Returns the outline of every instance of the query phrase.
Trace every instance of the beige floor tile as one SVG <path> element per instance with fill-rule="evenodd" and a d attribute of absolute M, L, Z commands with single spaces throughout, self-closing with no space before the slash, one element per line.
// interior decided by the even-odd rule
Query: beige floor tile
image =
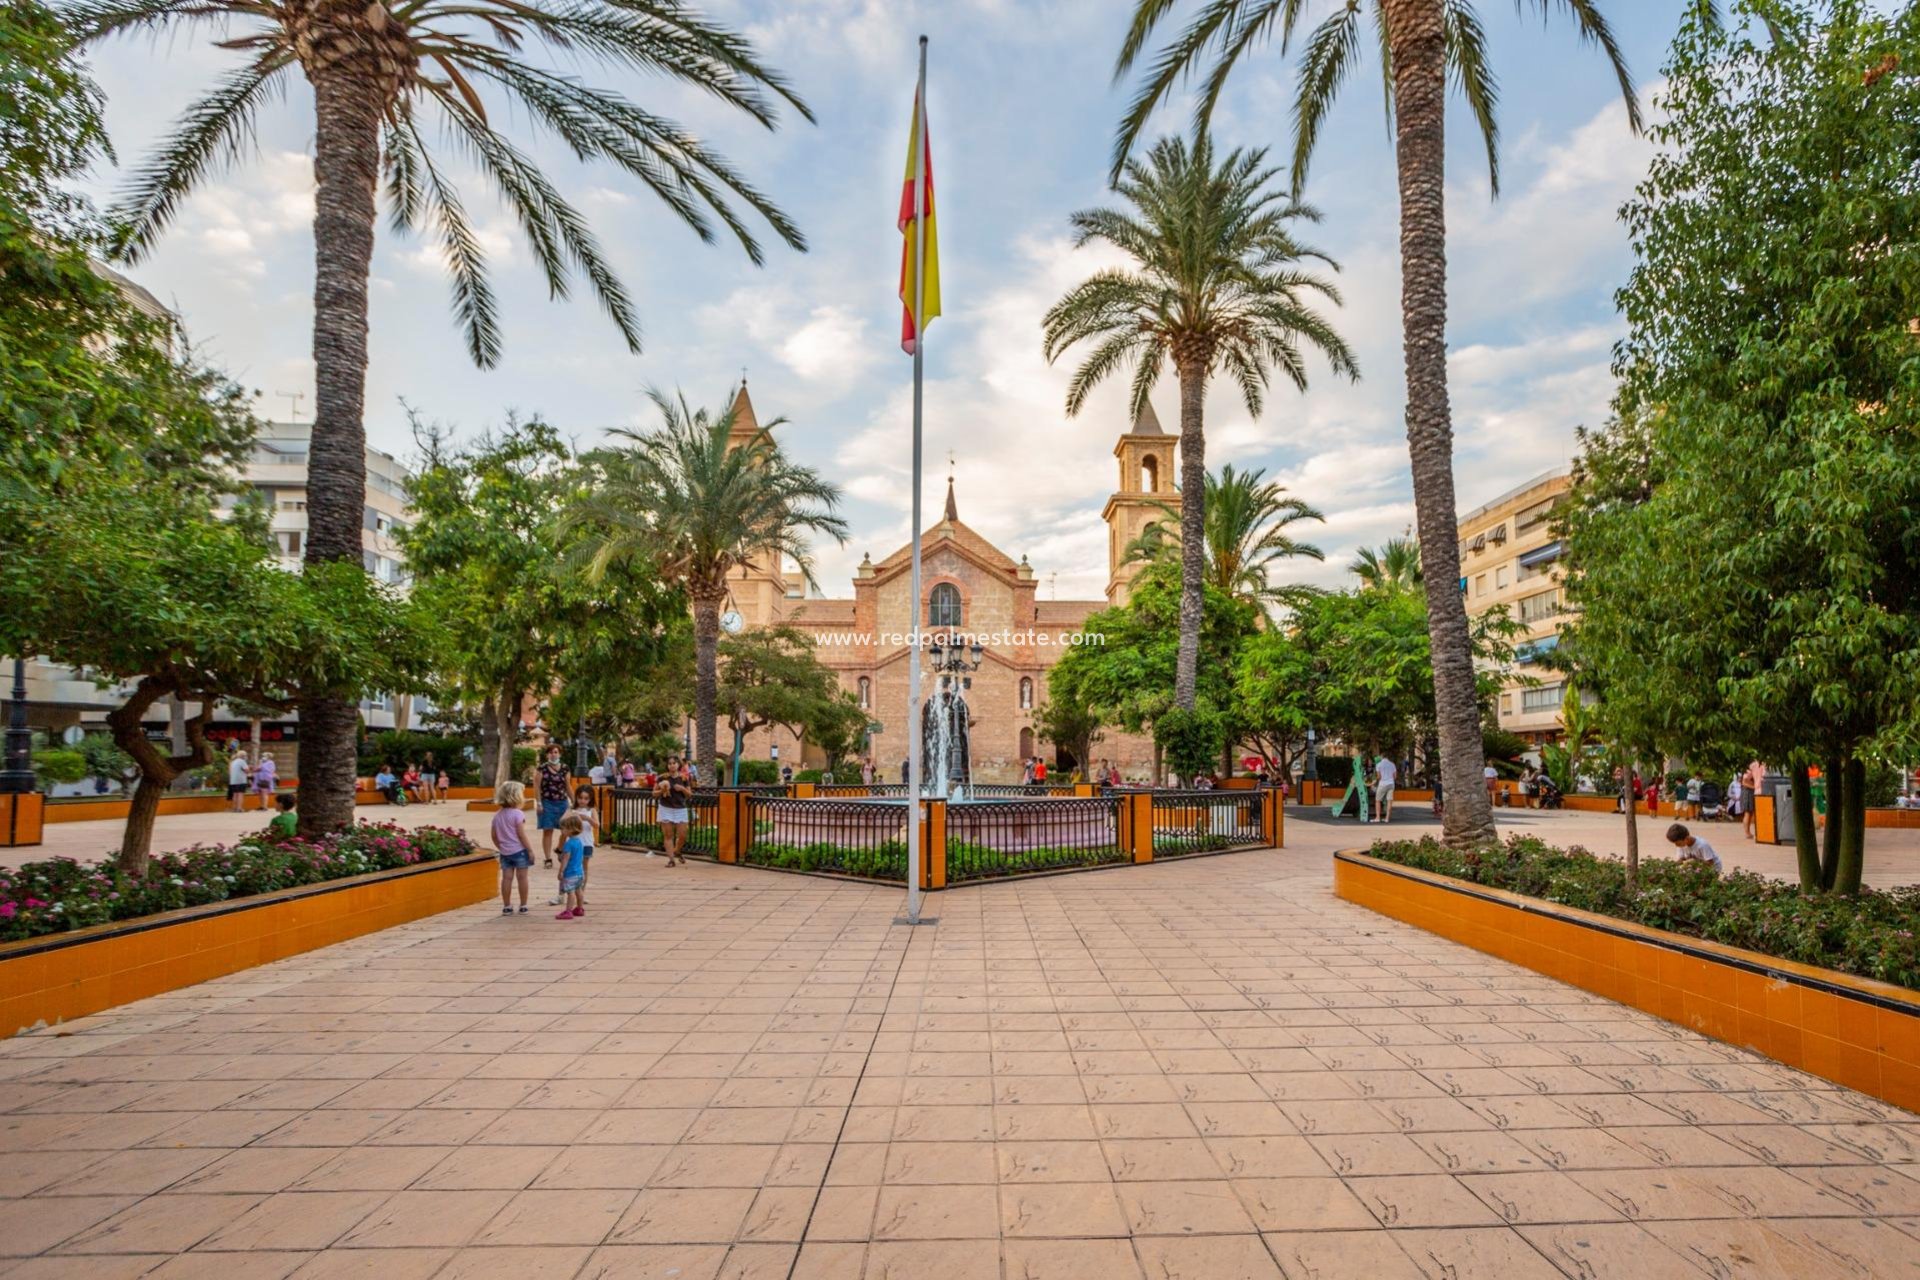
<path fill-rule="evenodd" d="M 636 1245 L 605 1245 L 594 1250 L 576 1276 L 576 1280 L 715 1280 L 726 1260 L 726 1245 L 698 1244 L 640 1244 Z"/>
<path fill-rule="evenodd" d="M 993 1145 L 1000 1180 L 1004 1185 L 1043 1182 L 1086 1182 L 1106 1180 L 1111 1176 L 1101 1144 L 1094 1142 L 1004 1142 Z"/>
<path fill-rule="evenodd" d="M 513 1201 L 513 1193 L 495 1190 L 477 1191 L 405 1191 L 397 1193 L 345 1237 L 340 1243 L 353 1248 L 430 1247 L 458 1247 L 468 1243 Z"/>
<path fill-rule="evenodd" d="M 149 1197 L 59 1245 L 62 1253 L 183 1253 L 236 1220 L 260 1202 L 261 1197 L 246 1195 L 204 1195 L 192 1193 Z"/>
<path fill-rule="evenodd" d="M 1288 1280 L 1424 1280 L 1423 1273 L 1394 1239 L 1399 1233 L 1378 1230 L 1361 1232 L 1335 1231 L 1266 1234 L 1262 1238 Z"/>
<path fill-rule="evenodd" d="M 1125 1237 L 1129 1228 L 1112 1185 L 1104 1181 L 1093 1183 L 1039 1183 L 1003 1186 L 1000 1191 L 1001 1233 L 1007 1237 L 1077 1238 Z"/>
<path fill-rule="evenodd" d="M 201 1247 L 212 1250 L 324 1250 L 386 1202 L 389 1192 L 366 1192 L 284 1192 L 272 1195 L 208 1238 Z"/>
<path fill-rule="evenodd" d="M 143 1276 L 154 1280 L 283 1280 L 315 1255 L 307 1252 L 250 1251 L 246 1252 L 191 1253 L 179 1254 L 167 1259 Z"/>
<path fill-rule="evenodd" d="M 889 1147 L 883 1177 L 887 1184 L 994 1184 L 997 1180 L 993 1144 L 985 1142 L 896 1142 Z"/>
<path fill-rule="evenodd" d="M 1732 1220 L 1700 1222 L 1648 1222 L 1643 1228 L 1677 1254 L 1713 1276 L 1739 1280 L 1779 1277 L 1795 1280 L 1847 1280 L 1856 1273 L 1837 1258 L 1823 1253 L 1764 1222 Z"/>
<path fill-rule="evenodd" d="M 1331 1169 L 1342 1176 L 1358 1177 L 1434 1173 L 1441 1172 L 1441 1165 L 1412 1139 L 1401 1134 L 1349 1134 L 1307 1138 L 1309 1143 Z"/>
<path fill-rule="evenodd" d="M 810 1241 L 802 1244 L 795 1262 L 790 1280 L 850 1280 L 861 1275 L 865 1263 L 867 1248 L 865 1243 L 839 1243 Z"/>
<path fill-rule="evenodd" d="M 378 1249 L 337 1249 L 315 1254 L 292 1274 L 294 1280 L 426 1280 L 440 1270 L 454 1254 L 448 1249 L 382 1248 Z"/>
<path fill-rule="evenodd" d="M 619 1220 L 606 1240 L 610 1244 L 732 1243 L 758 1192 L 748 1188 L 654 1188 L 642 1191 Z"/>
<path fill-rule="evenodd" d="M 343 1151 L 334 1151 L 326 1162 L 294 1180 L 287 1189 L 297 1191 L 333 1191 L 398 1190 L 408 1187 L 455 1151 L 453 1147 L 359 1147 Z"/>
<path fill-rule="evenodd" d="M 566 1280 L 580 1273 L 589 1256 L 589 1250 L 581 1247 L 489 1247 L 458 1250 L 435 1279 L 460 1280 Z"/>
<path fill-rule="evenodd" d="M 1137 1250 L 1146 1275 L 1157 1280 L 1277 1280 L 1284 1275 L 1264 1241 L 1257 1235 L 1225 1235 L 1197 1238 L 1153 1237 L 1137 1240 Z M 1303 1271 L 1301 1275 L 1330 1276 L 1336 1273 L 1319 1271 L 1310 1273 Z"/>
<path fill-rule="evenodd" d="M 606 1239 L 637 1194 L 631 1190 L 525 1190 L 514 1194 L 506 1206 L 481 1229 L 471 1242 L 475 1247 L 524 1246 L 596 1245 Z"/>
<path fill-rule="evenodd" d="M 1131 1229 L 1135 1236 L 1232 1233 L 1252 1233 L 1254 1225 L 1228 1180 L 1205 1182 L 1122 1183 L 1116 1186 Z"/>
<path fill-rule="evenodd" d="M 518 1190 L 528 1186 L 566 1149 L 561 1147 L 467 1147 L 454 1150 L 411 1185 L 417 1189 L 432 1190 L 495 1189 Z"/>
<path fill-rule="evenodd" d="M 817 1195 L 817 1189 L 808 1187 L 770 1187 L 762 1189 L 756 1197 L 739 1232 L 739 1239 L 746 1241 L 769 1242 L 798 1242 L 804 1238 Z"/>
<path fill-rule="evenodd" d="M 679 1145 L 668 1150 L 653 1173 L 648 1185 L 659 1187 L 757 1187 L 762 1185 L 779 1151 L 776 1145 Z"/>
<path fill-rule="evenodd" d="M 45 1199 L 0 1201 L 0 1257 L 31 1255 L 50 1248 L 107 1220 L 137 1204 L 133 1197 L 58 1197 Z"/>
<path fill-rule="evenodd" d="M 1376 1219 L 1352 1188 L 1365 1185 L 1362 1179 L 1350 1184 L 1330 1176 L 1235 1180 L 1232 1185 L 1256 1226 L 1263 1232 L 1278 1231 L 1370 1229 L 1378 1225 Z"/>
<path fill-rule="evenodd" d="M 563 1149 L 535 1178 L 531 1185 L 543 1189 L 594 1188 L 636 1190 L 646 1185 L 664 1159 L 674 1149 L 668 1146 L 608 1145 L 576 1145 Z"/>
<path fill-rule="evenodd" d="M 996 1187 L 969 1185 L 936 1186 L 884 1186 L 880 1189 L 874 1213 L 872 1240 L 917 1240 L 998 1238 L 999 1218 Z"/>
<path fill-rule="evenodd" d="M 1573 1225 L 1522 1226 L 1514 1229 L 1566 1275 L 1574 1277 L 1599 1277 L 1624 1276 L 1637 1280 L 1701 1280 L 1702 1270 L 1671 1250 L 1641 1226 L 1630 1223 L 1589 1223 Z M 1874 1275 L 1868 1270 L 1860 1276 Z"/>
<path fill-rule="evenodd" d="M 999 1280 L 1000 1265 L 997 1247 L 956 1246 L 952 1241 L 877 1241 L 868 1248 L 864 1280 Z"/>
<path fill-rule="evenodd" d="M 151 1273 L 154 1268 L 169 1260 L 161 1255 L 134 1255 L 112 1256 L 102 1255 L 70 1256 L 48 1255 L 9 1263 L 4 1274 L 24 1280 L 133 1280 Z"/>
<path fill-rule="evenodd" d="M 1213 1180 L 1224 1176 L 1221 1165 L 1205 1141 L 1196 1138 L 1180 1139 L 1111 1140 L 1102 1145 L 1113 1181 L 1164 1181 L 1190 1179 Z"/>
<path fill-rule="evenodd" d="M 1019 1280 L 1143 1280 L 1131 1241 L 1124 1239 L 1047 1240 L 1006 1239 L 1001 1248 L 1006 1274 Z"/>

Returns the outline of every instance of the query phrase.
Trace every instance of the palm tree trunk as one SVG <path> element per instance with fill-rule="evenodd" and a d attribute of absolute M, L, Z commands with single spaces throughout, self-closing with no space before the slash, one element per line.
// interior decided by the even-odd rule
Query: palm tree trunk
<path fill-rule="evenodd" d="M 1455 847 L 1483 843 L 1496 837 L 1492 815 L 1481 780 L 1483 740 L 1468 626 L 1461 592 L 1446 363 L 1446 257 L 1444 207 L 1444 102 L 1446 87 L 1446 43 L 1440 0 L 1384 0 L 1383 7 L 1392 63 L 1401 230 L 1403 337 L 1407 392 L 1406 422 L 1428 617 L 1442 775 L 1445 789 L 1444 838 Z"/>
<path fill-rule="evenodd" d="M 307 565 L 362 560 L 362 526 L 365 501 L 364 391 L 368 357 L 368 284 L 374 236 L 382 95 L 358 60 L 344 59 L 310 69 L 316 105 L 315 162 L 315 269 L 313 355 L 315 366 L 315 415 L 309 456 Z M 301 708 L 302 752 L 298 809 L 300 834 L 311 836 L 348 825 L 353 820 L 358 708 L 338 695 L 322 692 L 303 697 Z"/>
<path fill-rule="evenodd" d="M 1205 496 L 1204 398 L 1208 361 L 1190 356 L 1177 361 L 1180 389 L 1181 537 L 1181 591 L 1174 696 L 1176 708 L 1190 711 L 1196 702 L 1198 656 L 1204 611 L 1205 535 L 1204 513 Z"/>
<path fill-rule="evenodd" d="M 717 649 L 719 634 L 719 616 L 725 596 L 696 596 L 693 602 L 696 652 L 695 729 L 694 751 L 700 778 L 709 783 L 718 782 L 715 720 L 717 697 Z"/>

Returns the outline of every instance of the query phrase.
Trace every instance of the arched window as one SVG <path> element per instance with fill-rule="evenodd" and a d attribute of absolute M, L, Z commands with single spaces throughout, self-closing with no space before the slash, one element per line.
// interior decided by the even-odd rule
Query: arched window
<path fill-rule="evenodd" d="M 1034 747 L 1035 743 L 1033 730 L 1029 728 L 1022 728 L 1019 735 L 1019 756 L 1022 763 L 1035 755 Z"/>
<path fill-rule="evenodd" d="M 871 707 L 871 682 L 869 678 L 863 676 L 857 681 L 858 697 L 858 704 L 863 710 Z"/>
<path fill-rule="evenodd" d="M 960 594 L 955 586 L 950 583 L 941 583 L 934 586 L 929 596 L 928 615 L 928 625 L 932 628 L 956 628 L 962 625 L 962 607 Z"/>
<path fill-rule="evenodd" d="M 1019 683 L 1019 708 L 1024 709 L 1031 709 L 1033 705 L 1034 686 L 1031 678 L 1023 677 Z"/>
<path fill-rule="evenodd" d="M 1159 492 L 1159 466 L 1157 457 L 1147 456 L 1143 461 L 1141 471 L 1141 488 L 1147 492 Z"/>

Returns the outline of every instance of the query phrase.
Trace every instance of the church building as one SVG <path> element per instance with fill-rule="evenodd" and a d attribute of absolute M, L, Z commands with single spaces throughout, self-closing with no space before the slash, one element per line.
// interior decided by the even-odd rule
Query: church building
<path fill-rule="evenodd" d="M 910 650 L 905 642 L 917 619 L 922 629 L 986 646 L 967 697 L 972 717 L 971 753 L 974 779 L 985 782 L 1019 781 L 1023 759 L 1038 755 L 1064 772 L 1075 764 L 1040 737 L 1036 716 L 1046 701 L 1049 670 L 1070 650 L 1090 614 L 1125 603 L 1140 564 L 1122 564 L 1125 549 L 1148 524 L 1167 519 L 1161 506 L 1178 509 L 1179 493 L 1173 488 L 1176 437 L 1166 434 L 1150 405 L 1115 443 L 1119 480 L 1101 515 L 1109 529 L 1109 580 L 1103 600 L 1037 600 L 1037 574 L 1024 556 L 1016 560 L 963 522 L 951 478 L 940 519 L 923 533 L 921 598 L 911 599 L 911 546 L 903 545 L 879 561 L 865 555 L 853 578 L 851 598 L 807 596 L 804 581 L 770 558 L 730 575 L 731 604 L 748 627 L 786 623 L 816 637 L 817 655 L 881 727 L 872 737 L 870 755 L 883 778 L 896 781 L 908 749 L 906 726 Z M 1151 739 L 1106 728 L 1092 746 L 1094 761 L 1112 759 L 1129 780 L 1150 778 L 1154 754 Z M 798 769 L 824 762 L 782 729 L 756 730 L 747 740 L 743 758 L 767 759 L 776 745 L 781 759 Z M 761 430 L 744 382 L 734 400 L 733 438 L 744 444 Z M 717 736 L 724 756 L 731 742 L 731 731 L 722 723 Z M 923 667 L 922 696 L 938 683 Z"/>

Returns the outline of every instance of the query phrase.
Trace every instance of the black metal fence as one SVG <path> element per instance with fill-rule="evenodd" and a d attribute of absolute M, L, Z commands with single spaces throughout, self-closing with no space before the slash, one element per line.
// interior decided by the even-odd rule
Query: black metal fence
<path fill-rule="evenodd" d="M 607 843 L 654 849 L 662 848 L 662 832 L 658 818 L 658 801 L 651 791 L 634 788 L 613 788 L 611 796 L 611 818 L 604 836 Z M 713 790 L 695 790 L 689 804 L 689 828 L 685 852 L 695 856 L 714 857 L 718 848 L 718 796 Z"/>
<path fill-rule="evenodd" d="M 749 831 L 744 845 L 744 861 L 750 864 L 790 870 L 821 871 L 905 883 L 908 857 L 907 837 L 908 805 L 832 799 L 794 799 L 754 796 L 747 801 Z"/>
<path fill-rule="evenodd" d="M 967 791 L 969 796 L 976 799 L 995 799 L 1029 797 L 1044 798 L 1050 795 L 1071 795 L 1073 788 L 1069 785 L 1041 783 L 1029 784 L 1002 784 L 981 783 L 968 785 Z"/>
<path fill-rule="evenodd" d="M 948 884 L 1033 872 L 1130 861 L 1120 841 L 1119 801 L 1109 796 L 1062 799 L 993 800 L 951 805 L 946 810 Z"/>
<path fill-rule="evenodd" d="M 1153 853 L 1156 859 L 1266 843 L 1260 814 L 1262 796 L 1259 790 L 1206 790 L 1202 791 L 1153 792 L 1151 804 Z"/>

